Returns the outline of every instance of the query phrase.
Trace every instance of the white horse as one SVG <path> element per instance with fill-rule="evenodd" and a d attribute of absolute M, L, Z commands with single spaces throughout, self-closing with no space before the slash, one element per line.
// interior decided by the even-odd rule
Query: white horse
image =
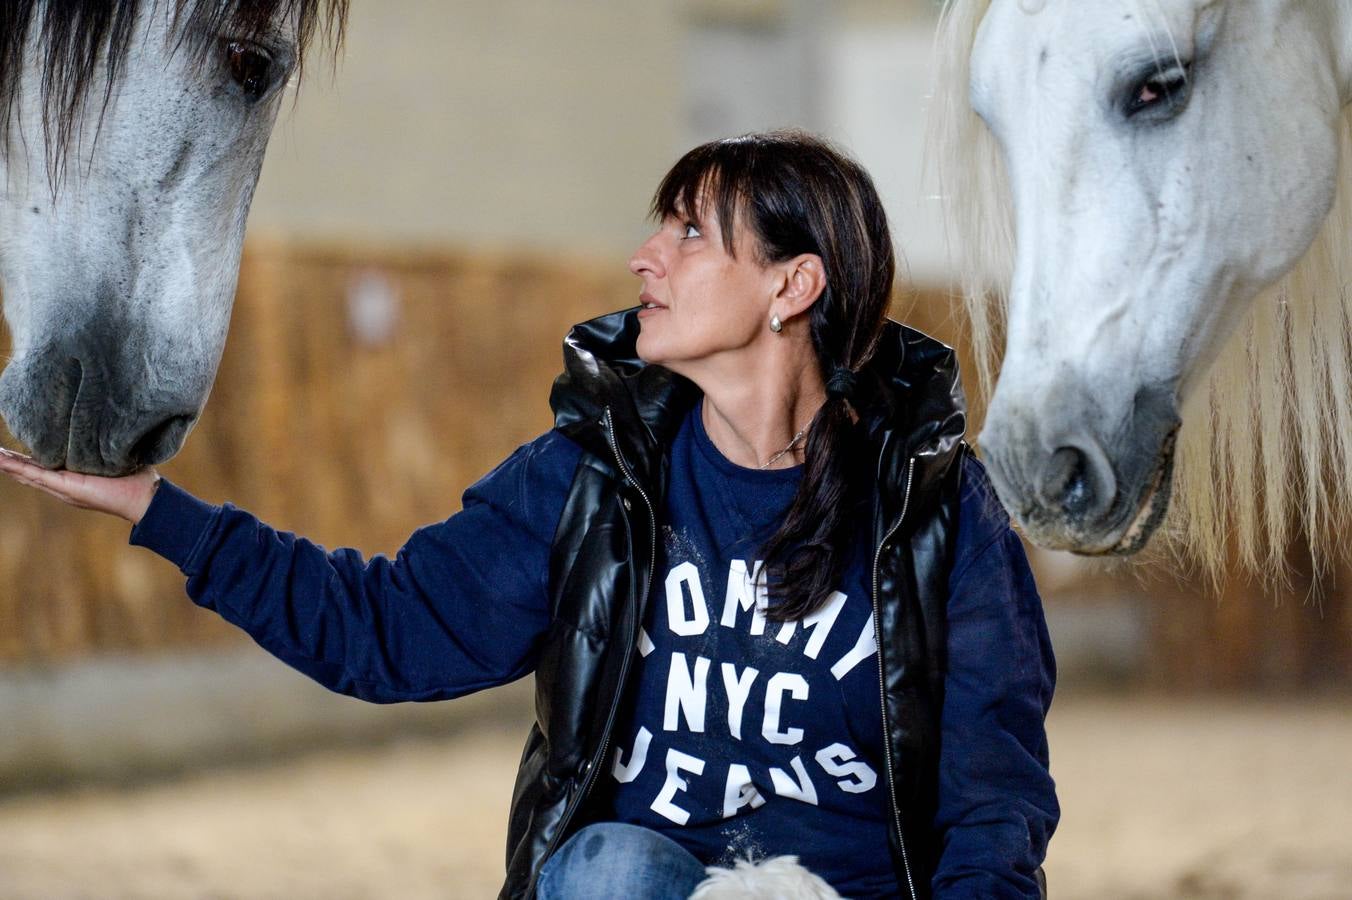
<path fill-rule="evenodd" d="M 1168 535 L 1214 572 L 1234 546 L 1249 567 L 1271 572 L 1291 538 L 1303 531 L 1321 560 L 1352 506 L 1352 372 L 1346 266 L 1352 258 L 1352 204 L 1345 187 L 1352 154 L 1346 108 L 1352 97 L 1352 2 L 1257 0 L 948 0 L 938 38 L 939 79 L 931 144 L 962 265 L 982 383 L 990 385 L 1004 339 L 1003 364 L 979 441 L 1000 497 L 1034 541 L 1092 554 L 1134 552 L 1147 541 L 1173 498 Z"/>
<path fill-rule="evenodd" d="M 316 27 L 339 41 L 347 0 L 3 0 L 0 5 L 0 288 L 13 341 L 13 356 L 0 379 L 0 416 L 42 465 L 115 476 L 175 454 L 204 405 L 221 356 L 235 289 L 245 219 L 284 88 Z"/>

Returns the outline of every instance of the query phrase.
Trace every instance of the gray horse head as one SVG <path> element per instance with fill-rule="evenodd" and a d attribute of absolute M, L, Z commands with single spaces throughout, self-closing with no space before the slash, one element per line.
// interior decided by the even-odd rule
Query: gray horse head
<path fill-rule="evenodd" d="M 113 476 L 165 460 L 177 452 L 205 404 L 222 352 L 235 290 L 245 220 L 282 95 L 316 26 L 339 36 L 347 0 L 84 0 L 57 4 L 34 0 L 7 0 L 0 25 L 0 287 L 13 344 L 12 358 L 0 378 L 0 416 L 42 465 Z"/>

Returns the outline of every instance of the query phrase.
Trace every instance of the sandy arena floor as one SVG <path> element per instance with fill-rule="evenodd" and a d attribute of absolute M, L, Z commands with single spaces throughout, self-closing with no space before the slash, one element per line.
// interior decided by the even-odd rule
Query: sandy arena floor
<path fill-rule="evenodd" d="M 457 739 L 412 741 L 377 750 L 334 752 L 272 767 L 205 774 L 135 789 L 90 789 L 0 802 L 0 898 L 491 898 L 499 885 L 505 814 L 520 736 L 493 726 Z M 1063 898 L 1352 898 L 1352 700 L 1247 704 L 1220 700 L 1177 702 L 1083 698 L 1059 700 L 1051 721 L 1053 761 L 1065 813 L 1047 864 L 1052 897 Z"/>

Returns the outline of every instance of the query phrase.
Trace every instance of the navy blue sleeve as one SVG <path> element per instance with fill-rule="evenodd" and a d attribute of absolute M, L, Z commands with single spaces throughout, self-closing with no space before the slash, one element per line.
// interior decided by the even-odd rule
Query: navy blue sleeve
<path fill-rule="evenodd" d="M 969 456 L 965 461 L 959 527 L 948 609 L 948 654 L 936 824 L 942 835 L 942 851 L 933 885 L 935 898 L 1019 898 L 1040 896 L 1036 874 L 1060 815 L 1050 771 L 1045 723 L 1055 683 L 1055 664 L 1040 599 L 1020 541 L 999 505 L 981 464 Z"/>
<path fill-rule="evenodd" d="M 162 482 L 145 516 L 132 532 L 131 543 L 149 548 L 175 563 L 188 578 L 187 591 L 193 601 L 244 629 L 267 651 L 330 689 L 374 702 L 447 699 L 513 680 L 533 670 L 549 620 L 548 575 L 549 550 L 581 450 L 560 434 L 552 432 L 522 447 L 464 494 L 462 510 L 443 522 L 416 530 L 393 560 L 381 555 L 366 561 L 352 549 L 327 550 L 303 538 L 271 528 L 238 507 L 208 505 L 167 482 Z"/>

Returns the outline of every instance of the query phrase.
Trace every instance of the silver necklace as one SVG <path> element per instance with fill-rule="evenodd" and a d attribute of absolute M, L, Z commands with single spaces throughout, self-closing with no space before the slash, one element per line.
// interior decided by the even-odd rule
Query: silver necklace
<path fill-rule="evenodd" d="M 777 461 L 796 447 L 805 436 L 807 429 L 806 427 L 799 431 L 784 448 L 771 456 L 766 463 L 758 467 L 761 470 L 767 469 Z"/>

